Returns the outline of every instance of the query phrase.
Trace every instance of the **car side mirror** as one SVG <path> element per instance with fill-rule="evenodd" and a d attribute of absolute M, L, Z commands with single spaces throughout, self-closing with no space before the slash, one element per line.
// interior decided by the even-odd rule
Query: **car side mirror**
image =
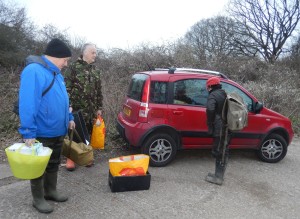
<path fill-rule="evenodd" d="M 259 102 L 256 102 L 255 107 L 255 111 L 253 111 L 257 114 L 260 113 L 260 112 L 263 108 L 263 103 Z"/>

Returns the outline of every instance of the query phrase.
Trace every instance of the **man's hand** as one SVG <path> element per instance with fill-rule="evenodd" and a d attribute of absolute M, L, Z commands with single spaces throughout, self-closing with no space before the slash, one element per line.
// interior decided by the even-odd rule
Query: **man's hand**
<path fill-rule="evenodd" d="M 96 113 L 97 117 L 98 115 L 101 116 L 102 116 L 102 110 L 98 110 Z"/>
<path fill-rule="evenodd" d="M 72 129 L 70 130 L 75 129 L 75 123 L 72 119 L 72 121 L 69 121 L 69 129 Z"/>
<path fill-rule="evenodd" d="M 32 139 L 23 139 L 23 141 L 24 141 L 26 146 L 31 146 L 35 143 L 36 139 L 34 138 Z"/>

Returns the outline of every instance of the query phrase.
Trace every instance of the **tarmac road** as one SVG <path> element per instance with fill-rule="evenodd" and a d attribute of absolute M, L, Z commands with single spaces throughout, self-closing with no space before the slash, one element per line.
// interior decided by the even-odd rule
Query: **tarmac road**
<path fill-rule="evenodd" d="M 10 172 L 8 165 L 0 164 L 0 219 L 13 218 L 63 218 L 67 219 L 88 218 L 114 218 L 118 219 L 127 218 L 189 218 L 247 218 L 273 218 L 284 218 L 293 219 L 300 218 L 300 189 L 299 185 L 300 173 L 300 138 L 295 138 L 288 150 L 287 156 L 280 162 L 276 164 L 270 164 L 259 161 L 253 151 L 234 150 L 230 152 L 230 158 L 223 186 L 219 186 L 207 183 L 204 179 L 207 173 L 214 169 L 214 162 L 208 150 L 186 151 L 179 152 L 175 160 L 168 166 L 161 168 L 148 168 L 151 175 L 151 185 L 149 190 L 116 193 L 112 193 L 108 185 L 108 156 L 96 161 L 96 165 L 90 168 L 80 167 L 73 172 L 66 171 L 64 167 L 60 167 L 58 188 L 69 194 L 69 201 L 62 203 L 50 202 L 56 208 L 52 214 L 40 214 L 31 205 L 32 198 L 30 192 L 29 182 L 25 180 L 16 180 Z"/>

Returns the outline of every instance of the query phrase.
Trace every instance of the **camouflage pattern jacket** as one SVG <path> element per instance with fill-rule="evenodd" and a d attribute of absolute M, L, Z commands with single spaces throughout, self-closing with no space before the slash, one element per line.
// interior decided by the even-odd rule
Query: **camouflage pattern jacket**
<path fill-rule="evenodd" d="M 92 122 L 96 115 L 96 111 L 102 108 L 102 102 L 103 98 L 101 88 L 100 70 L 96 70 L 95 66 L 86 62 L 81 57 L 69 66 L 65 72 L 65 80 L 68 93 L 70 97 L 70 104 L 74 111 L 82 110 L 83 115 L 84 119 L 89 131 L 91 130 L 92 126 Z"/>

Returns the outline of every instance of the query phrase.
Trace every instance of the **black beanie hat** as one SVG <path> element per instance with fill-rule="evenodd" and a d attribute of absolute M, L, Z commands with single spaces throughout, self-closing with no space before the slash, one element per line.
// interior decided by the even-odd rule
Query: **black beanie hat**
<path fill-rule="evenodd" d="M 69 47 L 62 41 L 60 39 L 54 38 L 49 42 L 45 51 L 45 55 L 52 56 L 50 57 L 62 58 L 71 57 L 71 51 Z"/>

